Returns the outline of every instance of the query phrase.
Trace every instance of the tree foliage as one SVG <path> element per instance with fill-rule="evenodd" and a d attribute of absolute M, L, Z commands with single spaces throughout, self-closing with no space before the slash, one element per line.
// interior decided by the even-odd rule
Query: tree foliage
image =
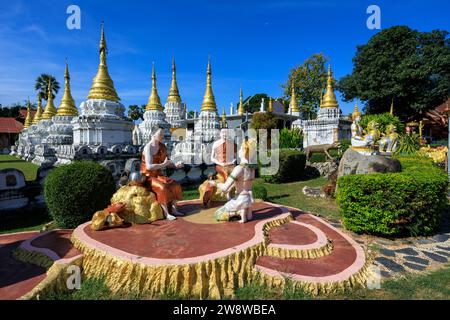
<path fill-rule="evenodd" d="M 258 112 L 253 115 L 251 122 L 251 128 L 257 130 L 262 129 L 266 129 L 268 130 L 277 128 L 277 120 L 274 114 L 272 113 L 267 112 L 261 113 Z"/>
<path fill-rule="evenodd" d="M 145 107 L 147 106 L 143 105 L 139 106 L 140 105 L 130 105 L 128 108 L 128 117 L 135 121 L 140 119 L 142 120 L 144 119 L 143 116 L 145 112 Z"/>
<path fill-rule="evenodd" d="M 365 129 L 367 128 L 367 124 L 372 121 L 376 121 L 379 126 L 378 129 L 383 133 L 385 133 L 387 125 L 390 124 L 394 124 L 396 128 L 398 133 L 400 133 L 404 132 L 405 127 L 403 122 L 396 116 L 389 113 L 383 113 L 381 114 L 371 114 L 367 115 L 367 114 L 362 116 L 361 119 L 360 125 Z"/>
<path fill-rule="evenodd" d="M 52 85 L 53 98 L 56 98 L 55 97 L 58 92 L 60 88 L 59 82 L 58 82 L 54 76 L 47 74 L 40 74 L 42 75 L 38 76 L 35 82 L 35 89 L 38 93 L 39 97 L 44 100 L 48 100 L 48 86 L 49 78 Z"/>
<path fill-rule="evenodd" d="M 325 65 L 328 59 L 321 53 L 314 54 L 304 61 L 304 63 L 290 70 L 287 81 L 282 87 L 284 88 L 284 95 L 290 99 L 292 87 L 292 80 L 294 79 L 295 92 L 300 106 L 305 113 L 307 118 L 311 118 L 318 109 L 320 105 L 320 100 L 322 93 L 326 86 L 327 76 L 327 71 Z"/>
<path fill-rule="evenodd" d="M 260 111 L 260 108 L 262 100 L 264 97 L 266 109 L 267 108 L 270 97 L 265 93 L 258 93 L 254 95 L 247 101 L 245 101 L 249 98 L 244 99 L 244 110 L 249 112 L 250 113 L 254 113 Z M 236 111 L 239 105 L 239 102 L 237 102 L 236 105 Z"/>
<path fill-rule="evenodd" d="M 417 113 L 435 107 L 444 101 L 450 92 L 450 42 L 447 31 L 439 30 L 434 30 L 430 32 L 420 32 L 404 26 L 396 26 L 384 30 L 375 35 L 364 45 L 358 46 L 356 54 L 353 59 L 354 68 L 351 74 L 344 77 L 338 82 L 338 89 L 343 93 L 343 97 L 347 101 L 358 98 L 366 103 L 366 112 L 371 114 L 389 111 L 392 99 L 394 103 L 394 113 L 404 119 Z"/>

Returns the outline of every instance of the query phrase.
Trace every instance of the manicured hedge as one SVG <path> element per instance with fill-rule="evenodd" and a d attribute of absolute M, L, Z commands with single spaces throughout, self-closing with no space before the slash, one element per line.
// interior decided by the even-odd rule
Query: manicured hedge
<path fill-rule="evenodd" d="M 116 189 L 115 182 L 111 173 L 108 169 L 95 162 L 85 161 L 81 161 L 53 169 L 48 175 L 45 181 L 44 190 L 45 199 L 49 212 L 60 228 L 74 228 L 83 223 L 91 219 L 92 215 L 97 211 L 106 208 L 109 204 L 112 196 Z"/>
<path fill-rule="evenodd" d="M 339 178 L 336 198 L 343 216 L 344 226 L 348 229 L 360 233 L 365 233 L 389 236 L 408 235 L 429 235 L 439 226 L 441 215 L 447 204 L 447 176 L 441 169 L 434 167 L 428 159 L 399 158 L 402 164 L 403 172 L 390 174 L 381 174 L 351 175 Z"/>
<path fill-rule="evenodd" d="M 259 183 L 254 183 L 252 187 L 253 198 L 256 199 L 260 199 L 266 201 L 268 198 L 267 190 L 264 185 L 263 185 Z"/>
<path fill-rule="evenodd" d="M 262 176 L 265 182 L 274 183 L 283 183 L 297 181 L 302 179 L 303 177 L 306 161 L 306 157 L 305 153 L 297 150 L 280 149 L 279 154 L 279 168 L 277 174 L 273 175 Z"/>

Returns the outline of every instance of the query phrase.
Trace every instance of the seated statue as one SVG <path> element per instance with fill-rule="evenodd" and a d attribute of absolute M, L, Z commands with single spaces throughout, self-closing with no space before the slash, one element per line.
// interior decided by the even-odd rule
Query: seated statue
<path fill-rule="evenodd" d="M 382 152 L 386 152 L 391 153 L 396 151 L 398 146 L 397 142 L 399 134 L 396 132 L 396 128 L 394 124 L 389 124 L 386 128 L 386 132 L 384 136 L 380 139 L 379 144 L 379 151 Z"/>
<path fill-rule="evenodd" d="M 351 140 L 352 147 L 360 148 L 371 147 L 369 148 L 373 148 L 375 147 L 375 143 L 379 140 L 380 136 L 380 133 L 378 129 L 378 125 L 379 124 L 374 121 L 370 121 L 367 127 L 367 134 L 361 137 L 356 134 L 355 135 Z M 359 125 L 355 118 L 355 120 L 354 124 Z M 353 131 L 352 134 L 353 136 Z"/>
<path fill-rule="evenodd" d="M 222 183 L 226 181 L 229 175 L 235 167 L 236 157 L 236 151 L 237 147 L 235 143 L 229 138 L 228 129 L 222 129 L 220 133 L 220 139 L 219 139 L 213 143 L 211 153 L 211 161 L 216 164 L 215 168 L 217 173 L 215 177 L 211 177 L 200 186 L 199 189 L 200 197 L 204 205 L 207 205 L 211 201 L 226 201 L 231 199 L 231 192 L 224 193 L 219 189 L 214 186 L 211 186 L 208 180 L 215 180 L 218 182 Z"/>
<path fill-rule="evenodd" d="M 164 212 L 165 218 L 169 220 L 174 220 L 176 219 L 175 215 L 184 215 L 177 211 L 176 201 L 182 200 L 182 190 L 180 184 L 173 179 L 167 177 L 162 174 L 162 170 L 165 168 L 179 168 L 183 167 L 183 163 L 179 162 L 175 164 L 170 160 L 168 158 L 166 146 L 162 143 L 164 136 L 164 128 L 156 127 L 152 130 L 153 132 L 150 142 L 145 145 L 142 155 L 141 172 L 147 186 L 151 188 L 151 191 L 155 193 L 157 202 L 160 204 Z"/>
<path fill-rule="evenodd" d="M 252 215 L 251 206 L 254 201 L 252 191 L 253 180 L 255 179 L 255 170 L 252 165 L 249 164 L 250 150 L 253 144 L 246 140 L 242 145 L 239 151 L 239 156 L 241 160 L 241 163 L 233 169 L 224 183 L 218 183 L 215 181 L 209 181 L 210 184 L 225 192 L 229 192 L 233 186 L 236 187 L 236 194 L 235 198 L 230 200 L 215 212 L 215 218 L 219 221 L 228 221 L 235 216 L 240 216 L 241 218 L 240 222 L 243 223 L 252 219 Z"/>
<path fill-rule="evenodd" d="M 352 124 L 351 125 L 351 129 L 352 139 L 358 140 L 362 140 L 363 138 L 363 130 L 360 124 L 359 123 L 361 119 L 360 114 L 356 115 Z"/>

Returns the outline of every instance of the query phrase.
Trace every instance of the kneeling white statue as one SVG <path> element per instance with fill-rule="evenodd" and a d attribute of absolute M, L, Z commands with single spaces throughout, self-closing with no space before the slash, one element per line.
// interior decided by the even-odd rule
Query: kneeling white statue
<path fill-rule="evenodd" d="M 224 183 L 217 183 L 214 181 L 210 181 L 211 185 L 215 186 L 225 193 L 229 192 L 234 185 L 236 188 L 236 194 L 235 198 L 230 200 L 215 212 L 215 218 L 219 221 L 228 221 L 235 216 L 240 216 L 241 218 L 240 222 L 244 223 L 252 219 L 252 212 L 251 208 L 254 201 L 252 191 L 253 180 L 255 179 L 255 168 L 249 163 L 250 153 L 250 149 L 253 144 L 246 140 L 242 145 L 239 151 L 239 156 L 241 160 L 241 163 L 233 169 Z"/>

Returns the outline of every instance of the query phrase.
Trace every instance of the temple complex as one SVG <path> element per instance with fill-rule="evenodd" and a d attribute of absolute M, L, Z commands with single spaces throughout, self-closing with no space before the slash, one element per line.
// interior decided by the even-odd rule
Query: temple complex
<path fill-rule="evenodd" d="M 303 143 L 304 148 L 313 145 L 332 144 L 343 139 L 351 139 L 351 121 L 343 118 L 334 92 L 331 65 L 328 69 L 327 87 L 325 93 L 321 100 L 320 109 L 316 119 L 312 120 L 299 120 L 294 122 L 292 126 L 302 129 L 304 134 Z M 295 91 L 293 94 L 291 101 L 295 99 Z"/>

